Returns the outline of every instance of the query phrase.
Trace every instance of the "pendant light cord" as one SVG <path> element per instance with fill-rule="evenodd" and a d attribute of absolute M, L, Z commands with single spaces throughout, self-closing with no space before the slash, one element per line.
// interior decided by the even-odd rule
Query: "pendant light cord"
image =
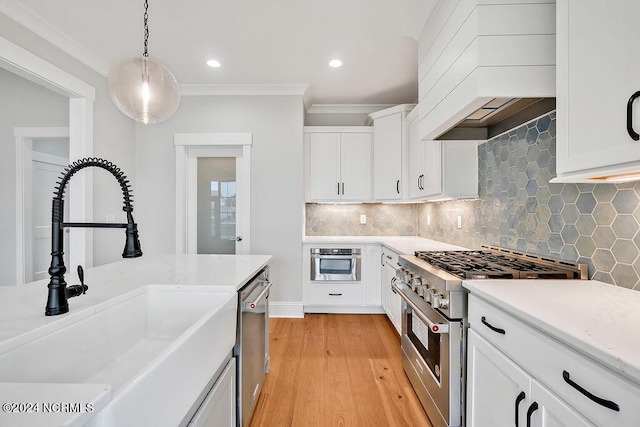
<path fill-rule="evenodd" d="M 148 57 L 149 56 L 148 51 L 148 40 L 149 36 L 148 19 L 148 0 L 145 0 L 144 5 L 145 12 L 144 13 L 144 51 L 143 55 L 144 57 Z"/>

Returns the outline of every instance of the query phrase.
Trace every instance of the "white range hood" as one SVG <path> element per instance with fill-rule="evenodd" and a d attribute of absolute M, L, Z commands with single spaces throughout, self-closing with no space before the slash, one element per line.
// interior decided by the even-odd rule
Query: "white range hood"
<path fill-rule="evenodd" d="M 440 0 L 421 33 L 419 44 L 419 101 L 420 137 L 427 140 L 466 139 L 486 140 L 555 109 L 555 0 L 532 0 L 525 3 L 517 0 Z"/>

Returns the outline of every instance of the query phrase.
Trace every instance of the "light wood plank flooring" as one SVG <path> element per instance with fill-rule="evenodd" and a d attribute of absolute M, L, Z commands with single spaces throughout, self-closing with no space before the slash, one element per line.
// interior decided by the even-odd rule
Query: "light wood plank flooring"
<path fill-rule="evenodd" d="M 270 319 L 270 343 L 271 367 L 259 399 L 250 427 L 274 427 L 285 426 L 302 427 L 325 426 L 419 426 L 432 427 L 419 402 L 402 368 L 399 336 L 385 315 L 306 314 L 304 319 Z"/>

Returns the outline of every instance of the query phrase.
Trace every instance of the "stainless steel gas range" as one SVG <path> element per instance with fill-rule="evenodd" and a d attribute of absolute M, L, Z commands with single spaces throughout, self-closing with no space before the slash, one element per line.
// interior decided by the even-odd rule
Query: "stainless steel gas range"
<path fill-rule="evenodd" d="M 462 280 L 477 279 L 587 279 L 587 266 L 490 246 L 483 246 L 481 250 L 463 251 L 434 251 L 416 252 L 414 256 L 401 256 L 396 276 L 392 286 L 402 299 L 402 347 L 404 369 L 434 427 L 458 427 L 464 425 L 466 343 L 467 319 L 467 292 L 462 285 Z"/>

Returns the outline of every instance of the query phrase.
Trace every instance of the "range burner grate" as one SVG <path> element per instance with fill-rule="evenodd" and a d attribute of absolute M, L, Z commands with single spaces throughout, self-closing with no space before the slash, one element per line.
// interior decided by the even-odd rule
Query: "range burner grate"
<path fill-rule="evenodd" d="M 417 251 L 414 256 L 432 265 L 463 279 L 583 279 L 587 278 L 586 264 L 572 263 L 500 248 L 488 246 L 482 246 L 483 250 L 459 251 Z"/>

